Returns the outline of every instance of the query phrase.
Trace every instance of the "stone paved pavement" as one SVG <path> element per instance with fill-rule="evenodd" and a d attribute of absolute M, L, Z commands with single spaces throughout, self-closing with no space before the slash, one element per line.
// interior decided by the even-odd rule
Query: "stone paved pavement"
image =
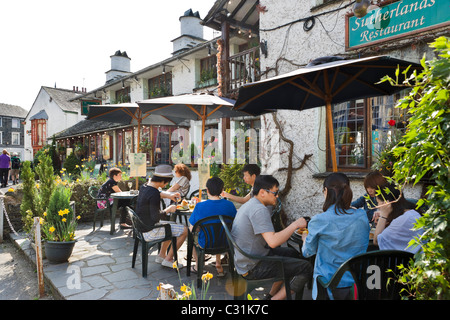
<path fill-rule="evenodd" d="M 138 255 L 135 268 L 131 268 L 132 250 L 134 241 L 131 230 L 117 230 L 113 235 L 109 234 L 110 224 L 106 221 L 103 227 L 92 232 L 92 224 L 79 224 L 76 234 L 77 241 L 72 255 L 68 263 L 56 264 L 51 264 L 44 258 L 44 273 L 47 284 L 53 289 L 55 298 L 71 300 L 122 300 L 126 299 L 137 300 L 156 300 L 159 294 L 157 287 L 160 282 L 173 284 L 179 293 L 180 283 L 189 284 L 196 280 L 196 275 L 186 276 L 186 268 L 180 269 L 180 275 L 173 269 L 164 267 L 154 262 L 157 252 L 156 248 L 150 250 L 148 272 L 148 278 L 142 278 L 140 247 L 138 251 Z M 217 278 L 213 263 L 214 257 L 206 263 L 205 269 L 214 275 L 207 296 L 215 300 L 229 300 L 234 298 L 228 292 L 232 292 L 232 287 L 230 283 L 231 276 L 228 272 L 224 278 Z M 10 234 L 14 241 L 32 261 L 35 261 L 35 253 L 28 239 Z M 186 266 L 186 243 L 178 251 L 179 258 Z M 252 292 L 252 296 L 261 298 L 268 288 Z"/>

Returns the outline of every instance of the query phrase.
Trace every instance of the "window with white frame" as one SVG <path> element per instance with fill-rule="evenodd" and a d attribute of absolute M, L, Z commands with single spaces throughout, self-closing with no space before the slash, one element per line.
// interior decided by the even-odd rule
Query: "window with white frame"
<path fill-rule="evenodd" d="M 11 138 L 11 145 L 20 145 L 20 132 L 13 132 Z"/>
<path fill-rule="evenodd" d="M 0 131 L 0 144 L 3 144 L 3 133 L 4 132 Z"/>
<path fill-rule="evenodd" d="M 0 118 L 0 127 L 4 126 L 3 125 L 3 120 L 2 122 L 3 118 L 1 116 Z"/>
<path fill-rule="evenodd" d="M 16 118 L 12 118 L 12 128 L 20 128 L 20 119 Z"/>

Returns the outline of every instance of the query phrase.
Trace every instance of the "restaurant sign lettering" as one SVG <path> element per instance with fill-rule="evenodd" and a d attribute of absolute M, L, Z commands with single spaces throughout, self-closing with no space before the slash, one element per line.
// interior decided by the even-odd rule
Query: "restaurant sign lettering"
<path fill-rule="evenodd" d="M 385 1 L 385 4 L 367 13 L 367 15 L 361 18 L 350 15 L 346 17 L 346 49 L 350 50 L 398 38 L 440 27 L 450 25 L 450 0 L 404 0 L 400 1 Z"/>

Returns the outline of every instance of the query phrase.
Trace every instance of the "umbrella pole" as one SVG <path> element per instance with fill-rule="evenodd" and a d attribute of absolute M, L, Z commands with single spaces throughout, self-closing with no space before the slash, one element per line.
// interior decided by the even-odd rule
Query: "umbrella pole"
<path fill-rule="evenodd" d="M 329 141 L 331 154 L 332 164 L 332 168 L 333 172 L 337 172 L 337 164 L 336 153 L 335 140 L 333 127 L 332 116 L 331 101 L 327 98 L 326 105 L 326 111 L 327 123 L 329 135 Z"/>
<path fill-rule="evenodd" d="M 137 153 L 140 153 L 140 144 L 141 126 L 141 117 L 139 117 L 138 120 L 138 124 L 137 143 Z M 135 190 L 136 190 L 140 189 L 138 187 L 139 178 L 140 177 L 136 176 L 136 183 Z"/>
<path fill-rule="evenodd" d="M 203 106 L 202 122 L 202 126 L 201 143 L 201 157 L 203 163 L 204 151 L 204 137 L 205 131 L 206 113 L 206 106 Z M 201 202 L 202 196 L 202 188 L 199 184 L 199 199 Z"/>

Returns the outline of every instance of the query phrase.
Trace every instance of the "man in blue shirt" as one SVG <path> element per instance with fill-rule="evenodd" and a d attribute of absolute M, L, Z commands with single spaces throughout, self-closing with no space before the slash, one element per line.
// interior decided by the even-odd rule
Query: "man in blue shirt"
<path fill-rule="evenodd" d="M 237 210 L 232 202 L 225 199 L 221 199 L 220 195 L 223 190 L 224 183 L 219 177 L 212 177 L 206 183 L 206 185 L 208 200 L 197 204 L 189 220 L 191 227 L 190 226 L 191 233 L 194 224 L 201 219 L 216 215 L 229 216 L 235 218 Z M 216 269 L 218 273 L 218 276 L 224 276 L 224 272 L 221 264 L 220 255 L 216 255 Z M 203 247 L 205 246 L 205 236 L 203 232 L 199 232 L 198 244 Z M 190 272 L 198 272 L 193 266 Z M 197 255 L 194 249 L 194 256 L 197 262 Z"/>

